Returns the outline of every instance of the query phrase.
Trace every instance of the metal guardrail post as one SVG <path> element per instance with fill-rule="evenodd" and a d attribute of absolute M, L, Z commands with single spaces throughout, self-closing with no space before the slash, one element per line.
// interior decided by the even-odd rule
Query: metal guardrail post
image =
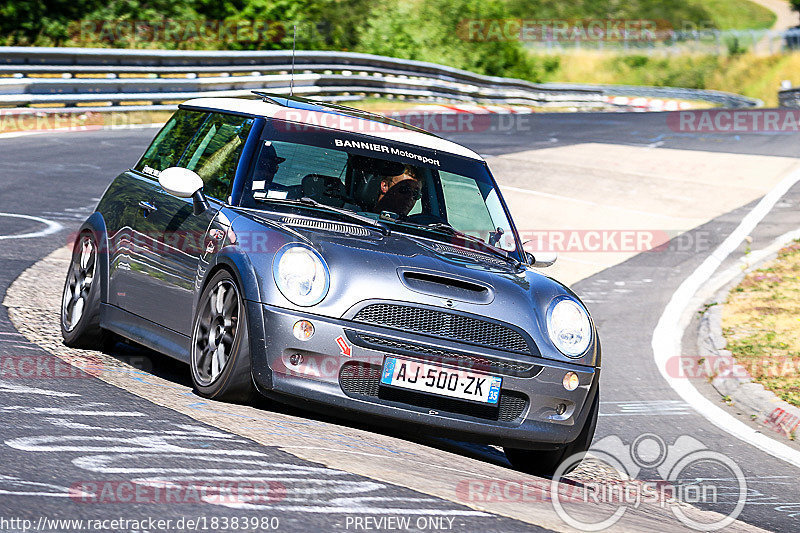
<path fill-rule="evenodd" d="M 787 89 L 779 91 L 778 96 L 779 102 L 779 106 L 785 108 L 791 108 L 800 109 L 800 87 L 796 87 L 798 88 Z"/>

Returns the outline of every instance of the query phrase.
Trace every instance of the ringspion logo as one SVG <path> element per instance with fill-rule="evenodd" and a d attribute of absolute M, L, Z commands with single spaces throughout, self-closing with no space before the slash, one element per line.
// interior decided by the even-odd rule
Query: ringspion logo
<path fill-rule="evenodd" d="M 565 524 L 581 531 L 601 531 L 614 526 L 630 510 L 646 505 L 668 509 L 683 526 L 699 531 L 715 531 L 731 525 L 743 510 L 747 494 L 747 483 L 741 468 L 727 456 L 710 449 L 694 437 L 683 435 L 670 444 L 656 434 L 641 434 L 627 445 L 618 435 L 610 435 L 593 444 L 587 454 L 579 453 L 565 459 L 550 480 L 464 479 L 455 488 L 457 499 L 473 503 L 498 502 L 550 502 Z M 604 474 L 580 474 L 577 482 L 564 477 L 584 460 L 590 464 L 588 471 Z M 692 506 L 699 506 L 714 513 L 696 513 Z"/>

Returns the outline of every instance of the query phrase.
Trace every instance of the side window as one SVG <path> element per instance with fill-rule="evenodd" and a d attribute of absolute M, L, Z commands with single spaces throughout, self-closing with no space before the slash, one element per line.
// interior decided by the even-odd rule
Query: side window
<path fill-rule="evenodd" d="M 253 123 L 253 119 L 229 115 L 213 113 L 203 125 L 189 146 L 180 162 L 180 166 L 194 171 L 202 178 L 205 185 L 204 190 L 205 194 L 211 197 L 223 200 L 229 196 L 241 152 Z"/>
<path fill-rule="evenodd" d="M 516 245 L 510 223 L 503 209 L 496 191 L 492 189 L 484 196 L 485 192 L 480 189 L 478 183 L 473 179 L 443 171 L 439 171 L 447 211 L 448 221 L 455 229 L 479 238 L 507 251 L 515 251 Z M 494 232 L 497 227 L 502 230 L 499 234 Z"/>
<path fill-rule="evenodd" d="M 177 166 L 187 146 L 193 138 L 200 126 L 207 117 L 208 113 L 184 110 L 178 110 L 170 119 L 157 135 L 135 168 L 135 170 L 157 177 L 159 172 L 170 167 Z"/>
<path fill-rule="evenodd" d="M 457 230 L 484 239 L 488 237 L 480 232 L 481 229 L 493 227 L 493 223 L 482 194 L 474 179 L 468 178 L 443 171 L 439 171 L 444 197 L 444 201 L 447 208 L 448 223 Z"/>

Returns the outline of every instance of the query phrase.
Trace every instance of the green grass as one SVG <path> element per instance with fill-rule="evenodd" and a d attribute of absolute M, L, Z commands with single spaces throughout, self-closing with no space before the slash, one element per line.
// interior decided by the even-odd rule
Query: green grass
<path fill-rule="evenodd" d="M 588 18 L 639 19 L 667 21 L 674 29 L 679 30 L 685 27 L 711 27 L 719 29 L 767 29 L 774 24 L 776 17 L 772 11 L 749 0 L 574 0 L 570 1 L 558 0 L 507 0 L 510 12 L 515 16 L 530 19 L 570 18 L 579 19 Z"/>
<path fill-rule="evenodd" d="M 797 303 L 800 299 L 800 240 L 780 251 L 777 259 L 767 266 L 748 274 L 734 291 L 729 296 L 723 311 L 723 332 L 727 342 L 727 347 L 739 364 L 743 365 L 755 381 L 793 405 L 800 406 L 800 323 L 800 307 Z"/>
<path fill-rule="evenodd" d="M 707 10 L 710 15 L 714 27 L 721 29 L 770 29 L 775 22 L 777 18 L 774 12 L 765 7 L 748 0 L 695 0 Z"/>
<path fill-rule="evenodd" d="M 777 94 L 782 80 L 789 80 L 795 86 L 800 85 L 800 53 L 772 55 L 761 55 L 750 53 L 727 55 L 693 54 L 681 54 L 669 55 L 656 53 L 651 55 L 587 51 L 571 51 L 556 55 L 531 52 L 535 64 L 549 63 L 550 68 L 541 70 L 541 81 L 637 85 L 669 86 L 726 91 L 761 99 L 768 106 L 777 106 Z"/>

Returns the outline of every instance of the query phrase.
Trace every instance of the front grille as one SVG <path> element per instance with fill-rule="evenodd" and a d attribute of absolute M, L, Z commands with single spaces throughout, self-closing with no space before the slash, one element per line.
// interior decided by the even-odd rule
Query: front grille
<path fill-rule="evenodd" d="M 513 421 L 520 417 L 524 412 L 527 405 L 527 399 L 524 395 L 514 392 L 505 392 L 500 396 L 498 419 L 500 421 Z"/>
<path fill-rule="evenodd" d="M 521 334 L 506 326 L 460 315 L 429 309 L 391 304 L 372 304 L 359 311 L 354 317 L 353 321 L 424 334 L 437 337 L 443 337 L 476 345 L 489 347 L 501 350 L 530 354 L 530 349 Z"/>
<path fill-rule="evenodd" d="M 353 395 L 362 396 L 377 397 L 379 392 L 379 387 L 381 375 L 381 367 L 377 365 L 373 365 L 362 363 L 353 362 L 344 364 L 340 371 L 339 379 L 342 390 L 346 393 Z"/>
<path fill-rule="evenodd" d="M 366 228 L 356 225 L 302 218 L 285 217 L 280 220 L 285 224 L 292 226 L 318 229 L 355 236 L 369 236 L 369 232 Z"/>
<path fill-rule="evenodd" d="M 405 352 L 428 355 L 436 357 L 438 362 L 448 365 L 481 371 L 503 373 L 536 374 L 543 368 L 538 365 L 504 361 L 452 352 L 434 347 L 415 344 L 367 335 L 361 334 L 357 337 L 370 345 L 388 348 Z"/>
<path fill-rule="evenodd" d="M 353 362 L 344 364 L 341 369 L 339 379 L 342 390 L 348 395 L 369 399 L 379 399 L 412 405 L 439 411 L 465 415 L 485 419 L 506 422 L 514 421 L 524 413 L 528 402 L 526 396 L 518 392 L 501 390 L 498 406 L 484 405 L 421 393 L 380 386 L 381 366 L 364 363 Z"/>

